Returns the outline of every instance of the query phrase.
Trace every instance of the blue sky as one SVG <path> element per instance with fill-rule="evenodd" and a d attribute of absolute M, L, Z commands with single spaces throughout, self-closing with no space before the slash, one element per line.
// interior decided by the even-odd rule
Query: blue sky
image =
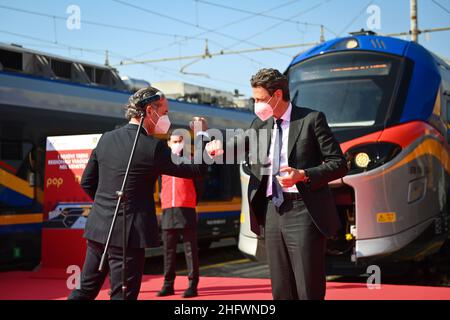
<path fill-rule="evenodd" d="M 320 31 L 319 23 L 326 27 L 325 38 L 328 39 L 367 27 L 367 21 L 371 15 L 365 11 L 371 4 L 380 8 L 380 29 L 376 31 L 384 34 L 409 31 L 409 0 L 279 0 L 273 1 L 249 0 L 174 0 L 160 1 L 128 0 L 38 0 L 0 0 L 0 42 L 21 44 L 27 47 L 68 57 L 100 63 L 104 62 L 104 50 L 110 50 L 110 64 L 117 65 L 122 60 L 158 59 L 172 57 L 203 54 L 206 38 L 210 52 L 217 52 L 221 50 L 238 50 L 263 47 L 314 42 L 319 41 Z M 200 76 L 180 74 L 179 69 L 194 60 L 186 60 L 122 66 L 117 66 L 120 74 L 151 81 L 178 80 L 229 91 L 236 89 L 250 96 L 249 78 L 262 67 L 273 67 L 284 71 L 292 58 L 304 48 L 291 48 L 274 51 L 257 52 L 204 59 L 185 68 L 187 72 L 204 74 Z M 419 0 L 419 27 L 425 29 L 450 26 L 450 0 Z M 420 44 L 446 58 L 450 59 L 450 31 L 420 35 Z M 81 28 L 70 30 L 66 26 L 67 8 L 71 5 L 79 6 L 81 13 Z M 43 16 L 4 8 L 6 7 L 47 15 Z M 116 29 L 89 23 L 115 25 Z"/>

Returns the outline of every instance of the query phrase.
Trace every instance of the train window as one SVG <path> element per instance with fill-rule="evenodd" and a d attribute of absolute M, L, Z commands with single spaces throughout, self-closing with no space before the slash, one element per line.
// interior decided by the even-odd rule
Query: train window
<path fill-rule="evenodd" d="M 233 166 L 229 165 L 216 164 L 208 166 L 208 170 L 203 180 L 204 184 L 203 193 L 201 200 L 206 201 L 226 201 L 231 199 L 237 194 L 236 189 L 240 190 L 238 186 L 240 185 L 235 183 L 239 177 L 239 174 L 237 170 L 233 170 Z"/>
<path fill-rule="evenodd" d="M 95 82 L 98 84 L 103 84 L 104 80 L 103 82 L 103 76 L 104 78 L 105 71 L 101 69 L 95 69 Z"/>
<path fill-rule="evenodd" d="M 87 75 L 91 82 L 95 82 L 95 77 L 94 70 L 93 68 L 86 65 L 83 65 L 83 67 Z"/>
<path fill-rule="evenodd" d="M 400 59 L 382 54 L 346 52 L 326 55 L 310 59 L 291 68 L 288 73 L 291 93 L 295 104 L 299 106 L 308 107 L 324 112 L 331 127 L 363 127 L 384 123 L 388 108 L 393 98 L 393 92 L 398 75 Z"/>
<path fill-rule="evenodd" d="M 71 78 L 71 63 L 52 59 L 51 62 L 51 66 L 52 70 L 57 77 L 66 79 L 70 80 Z"/>
<path fill-rule="evenodd" d="M 26 172 L 25 167 L 30 167 L 28 157 L 33 148 L 33 144 L 29 142 L 10 140 L 2 140 L 0 143 L 0 161 L 4 169 L 24 179 L 26 178 Z"/>
<path fill-rule="evenodd" d="M 22 71 L 23 65 L 22 57 L 22 53 L 11 51 L 4 50 L 0 49 L 0 62 L 3 66 L 3 68 L 7 70 Z"/>
<path fill-rule="evenodd" d="M 33 149 L 33 145 L 28 142 L 9 140 L 0 140 L 0 171 L 3 175 L 3 171 L 7 175 L 12 175 L 22 180 L 28 181 L 28 174 L 31 170 L 31 164 L 29 160 L 29 156 Z M 17 192 L 17 188 L 13 188 L 18 182 L 8 178 L 3 181 L 0 185 L 0 213 L 6 210 L 8 212 L 12 209 L 25 209 L 34 204 L 34 200 L 32 198 L 28 198 Z"/>
<path fill-rule="evenodd" d="M 22 157 L 22 151 L 23 153 L 22 147 L 22 143 L 19 141 L 2 141 L 1 144 L 1 159 L 4 160 L 20 160 Z"/>
<path fill-rule="evenodd" d="M 223 200 L 224 182 L 225 177 L 223 167 L 219 165 L 212 165 L 208 166 L 208 170 L 203 180 L 204 186 L 203 190 L 203 194 L 201 200 Z"/>

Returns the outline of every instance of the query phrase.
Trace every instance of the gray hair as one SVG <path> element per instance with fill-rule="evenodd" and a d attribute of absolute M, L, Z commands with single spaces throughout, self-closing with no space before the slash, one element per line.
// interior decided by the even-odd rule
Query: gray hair
<path fill-rule="evenodd" d="M 128 103 L 127 104 L 125 108 L 125 117 L 129 120 L 136 117 L 140 117 L 141 113 L 145 111 L 146 105 L 138 105 L 139 101 L 150 96 L 157 94 L 160 90 L 151 86 L 146 87 L 139 90 L 129 97 Z"/>

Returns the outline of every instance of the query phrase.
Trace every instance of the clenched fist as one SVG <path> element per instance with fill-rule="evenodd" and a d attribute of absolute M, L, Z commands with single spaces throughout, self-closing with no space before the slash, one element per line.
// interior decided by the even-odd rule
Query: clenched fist
<path fill-rule="evenodd" d="M 214 158 L 223 154 L 224 152 L 222 144 L 223 143 L 219 140 L 213 140 L 206 144 L 205 149 L 210 157 L 213 158 Z"/>

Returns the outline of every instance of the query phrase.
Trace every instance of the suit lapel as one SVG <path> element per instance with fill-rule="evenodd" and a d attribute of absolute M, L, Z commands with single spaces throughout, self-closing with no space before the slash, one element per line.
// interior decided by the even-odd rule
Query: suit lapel
<path fill-rule="evenodd" d="M 303 126 L 304 118 L 302 117 L 302 113 L 300 108 L 299 108 L 294 105 L 292 105 L 291 117 L 289 129 L 288 146 L 288 155 L 287 153 L 288 159 L 291 153 Z"/>

